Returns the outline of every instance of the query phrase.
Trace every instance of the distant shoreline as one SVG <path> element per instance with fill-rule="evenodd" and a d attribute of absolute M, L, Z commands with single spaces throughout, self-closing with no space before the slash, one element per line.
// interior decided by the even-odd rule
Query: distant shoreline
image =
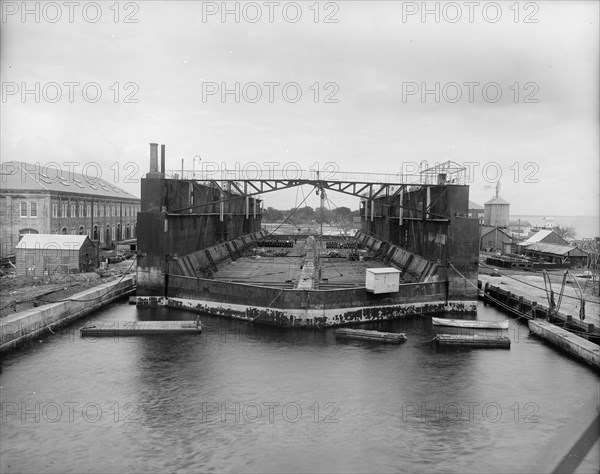
<path fill-rule="evenodd" d="M 562 215 L 544 214 L 540 215 L 530 214 L 521 214 L 519 215 L 515 214 L 511 214 L 510 216 L 512 221 L 513 216 L 514 217 L 538 217 L 545 218 L 543 217 L 560 218 L 598 218 L 598 216 L 592 215 Z"/>

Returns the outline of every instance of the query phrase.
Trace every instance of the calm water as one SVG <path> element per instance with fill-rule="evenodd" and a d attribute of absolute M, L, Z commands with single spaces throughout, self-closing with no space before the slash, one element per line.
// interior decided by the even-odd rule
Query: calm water
<path fill-rule="evenodd" d="M 527 328 L 512 321 L 508 333 L 513 341 L 511 350 L 441 350 L 430 342 L 434 334 L 429 318 L 413 318 L 368 327 L 406 332 L 409 340 L 400 346 L 360 342 L 336 342 L 332 331 L 316 332 L 254 327 L 235 321 L 203 317 L 208 329 L 200 336 L 81 339 L 76 332 L 82 321 L 5 358 L 0 377 L 2 401 L 1 472 L 317 472 L 522 472 L 535 454 L 544 448 L 555 432 L 598 388 L 599 377 L 591 370 L 527 335 Z M 148 319 L 194 319 L 194 314 L 170 310 L 140 310 L 126 304 L 115 304 L 84 321 Z M 578 472 L 597 472 L 599 443 Z M 505 316 L 481 305 L 478 318 L 504 320 Z"/>

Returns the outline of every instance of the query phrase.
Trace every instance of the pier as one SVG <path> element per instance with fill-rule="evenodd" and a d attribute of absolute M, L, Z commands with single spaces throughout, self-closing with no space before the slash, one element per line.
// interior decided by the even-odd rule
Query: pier
<path fill-rule="evenodd" d="M 53 330 L 90 314 L 122 297 L 129 295 L 135 291 L 136 279 L 135 275 L 127 275 L 120 279 L 97 286 L 74 295 L 63 301 L 48 304 L 3 318 L 0 324 L 0 352 L 11 350 L 21 345 L 27 341 L 33 340 Z"/>
<path fill-rule="evenodd" d="M 600 317 L 599 305 L 593 296 L 585 295 L 586 300 L 584 304 L 585 311 L 581 313 L 581 301 L 570 294 L 571 298 L 563 299 L 562 311 L 551 311 L 549 307 L 539 302 L 547 298 L 545 290 L 539 286 L 539 276 L 533 275 L 505 275 L 493 277 L 489 275 L 480 274 L 478 286 L 481 291 L 480 296 L 484 302 L 491 304 L 514 317 L 526 319 L 531 333 L 547 341 L 554 346 L 600 371 L 600 348 L 597 343 L 600 339 L 600 330 L 598 321 Z M 582 315 L 586 319 L 579 319 Z M 536 300 L 529 299 L 533 296 Z"/>
<path fill-rule="evenodd" d="M 495 305 L 504 311 L 514 316 L 529 319 L 544 319 L 548 318 L 574 330 L 593 338 L 600 338 L 600 326 L 599 322 L 600 314 L 600 305 L 593 301 L 586 301 L 585 310 L 585 319 L 581 320 L 579 316 L 580 312 L 579 301 L 567 298 L 563 299 L 562 311 L 550 311 L 549 307 L 541 302 L 546 301 L 546 295 L 544 290 L 525 284 L 507 276 L 497 277 L 492 277 L 480 273 L 478 287 L 482 292 L 481 296 L 484 302 Z"/>
<path fill-rule="evenodd" d="M 596 370 L 600 370 L 600 347 L 596 344 L 550 323 L 542 320 L 530 320 L 528 324 L 531 333 L 549 342 L 564 351 L 594 367 Z"/>

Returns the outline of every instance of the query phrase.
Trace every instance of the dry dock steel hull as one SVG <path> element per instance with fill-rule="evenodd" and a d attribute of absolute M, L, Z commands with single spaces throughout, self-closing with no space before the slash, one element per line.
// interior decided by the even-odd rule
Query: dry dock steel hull
<path fill-rule="evenodd" d="M 375 321 L 391 320 L 414 315 L 421 315 L 425 313 L 463 312 L 475 313 L 477 301 L 428 301 L 378 306 L 367 306 L 325 309 L 319 308 L 280 308 L 227 303 L 212 301 L 204 301 L 189 298 L 137 297 L 137 306 L 165 306 L 193 311 L 198 313 L 241 320 L 263 324 L 284 327 L 299 327 L 314 328 L 335 327 Z"/>

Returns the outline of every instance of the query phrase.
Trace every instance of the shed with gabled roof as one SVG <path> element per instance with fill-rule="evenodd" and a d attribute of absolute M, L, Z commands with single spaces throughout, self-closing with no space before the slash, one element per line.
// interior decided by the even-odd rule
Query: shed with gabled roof
<path fill-rule="evenodd" d="M 98 267 L 98 252 L 92 241 L 85 235 L 39 234 L 25 234 L 15 247 L 16 259 L 16 275 L 42 276 L 57 273 L 69 273 L 91 271 Z"/>

